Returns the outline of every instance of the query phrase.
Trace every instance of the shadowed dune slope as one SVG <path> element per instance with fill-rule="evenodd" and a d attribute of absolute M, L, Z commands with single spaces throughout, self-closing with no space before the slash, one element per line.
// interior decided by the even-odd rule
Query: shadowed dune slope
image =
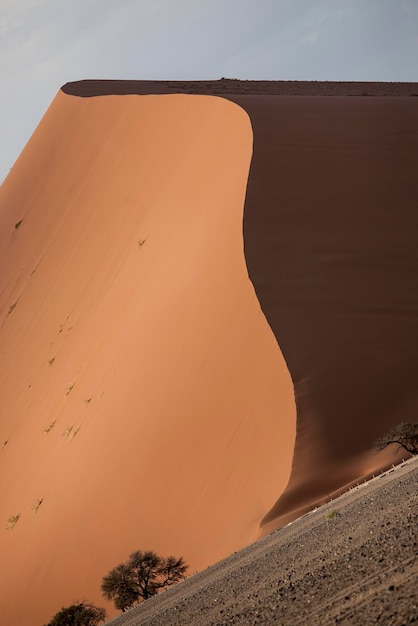
<path fill-rule="evenodd" d="M 371 473 L 394 460 L 392 452 L 377 456 L 370 452 L 376 437 L 401 421 L 416 421 L 418 406 L 418 197 L 418 102 L 417 98 L 263 97 L 236 98 L 249 114 L 254 130 L 254 152 L 248 185 L 244 217 L 245 260 L 260 303 L 283 352 L 294 382 L 297 407 L 297 436 L 292 474 L 287 491 L 264 520 L 265 531 L 277 527 L 307 507 L 361 476 Z"/>
<path fill-rule="evenodd" d="M 287 362 L 294 383 L 297 408 L 297 437 L 290 483 L 285 493 L 263 520 L 263 533 L 274 529 L 361 476 L 365 476 L 396 460 L 391 451 L 377 456 L 371 452 L 374 439 L 397 422 L 415 420 L 418 407 L 418 201 L 418 98 L 418 83 L 334 83 L 222 80 L 205 82 L 83 81 L 63 86 L 66 91 L 84 96 L 103 93 L 186 92 L 219 94 L 239 104 L 250 116 L 255 139 L 244 212 L 245 257 L 250 277 L 263 310 Z"/>
<path fill-rule="evenodd" d="M 194 572 L 255 539 L 261 521 L 285 487 L 290 473 L 295 433 L 295 406 L 292 382 L 280 350 L 262 312 L 247 273 L 243 252 L 242 225 L 244 200 L 252 149 L 252 134 L 248 117 L 240 107 L 221 98 L 192 96 L 116 96 L 82 99 L 60 91 L 0 190 L 0 383 L 2 407 L 0 430 L 1 514 L 0 551 L 2 560 L 0 602 L 1 622 L 6 626 L 42 625 L 60 608 L 83 596 L 102 606 L 100 578 L 135 549 L 152 549 L 163 554 L 183 555 Z"/>

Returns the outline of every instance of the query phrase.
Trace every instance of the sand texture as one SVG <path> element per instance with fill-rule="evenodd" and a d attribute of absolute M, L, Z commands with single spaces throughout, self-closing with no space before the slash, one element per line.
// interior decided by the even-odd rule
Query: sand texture
<path fill-rule="evenodd" d="M 397 468 L 353 489 L 340 497 L 209 568 L 111 621 L 112 626 L 225 626 L 231 624 L 246 626 L 259 624 L 283 626 L 330 626 L 336 624 L 344 626 L 362 626 L 376 624 L 402 626 L 418 622 L 418 546 L 416 532 L 418 521 L 418 495 L 416 487 L 418 476 L 418 460 L 412 459 Z"/>
<path fill-rule="evenodd" d="M 100 595 L 100 578 L 137 548 L 184 557 L 194 573 L 295 518 L 353 482 L 400 459 L 391 453 L 372 454 L 373 439 L 401 420 L 415 419 L 418 397 L 415 381 L 418 373 L 418 111 L 417 84 L 281 83 L 225 80 L 197 83 L 126 81 L 84 81 L 63 86 L 0 189 L 0 384 L 2 404 L 0 427 L 1 516 L 0 553 L 2 559 L 0 609 L 4 626 L 42 626 L 63 606 L 84 597 L 116 614 Z"/>

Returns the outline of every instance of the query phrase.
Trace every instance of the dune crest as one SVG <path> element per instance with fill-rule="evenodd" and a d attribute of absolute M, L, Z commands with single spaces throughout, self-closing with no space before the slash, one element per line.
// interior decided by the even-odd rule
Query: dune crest
<path fill-rule="evenodd" d="M 262 521 L 262 535 L 273 530 L 356 482 L 403 458 L 389 450 L 376 456 L 373 450 L 374 439 L 401 421 L 415 421 L 418 405 L 415 380 L 418 355 L 418 234 L 417 214 L 418 194 L 417 173 L 418 83 L 249 81 L 223 79 L 216 81 L 82 81 L 65 85 L 66 92 L 86 97 L 109 93 L 200 93 L 220 95 L 240 105 L 250 117 L 254 135 L 254 148 L 244 209 L 245 256 L 250 277 L 263 310 L 287 362 L 294 383 L 297 408 L 297 436 L 289 486 Z"/>
<path fill-rule="evenodd" d="M 243 250 L 242 225 L 244 200 L 252 149 L 250 120 L 241 108 L 221 98 L 192 96 L 112 96 L 82 99 L 60 91 L 0 190 L 0 257 L 2 272 L 0 300 L 0 348 L 2 408 L 0 458 L 2 481 L 0 550 L 2 557 L 0 604 L 3 623 L 23 626 L 47 622 L 58 609 L 83 596 L 102 606 L 100 578 L 135 549 L 150 549 L 166 554 L 183 555 L 193 572 L 245 545 L 257 536 L 260 522 L 285 487 L 290 471 L 295 430 L 294 390 L 285 362 L 262 312 L 247 273 Z"/>

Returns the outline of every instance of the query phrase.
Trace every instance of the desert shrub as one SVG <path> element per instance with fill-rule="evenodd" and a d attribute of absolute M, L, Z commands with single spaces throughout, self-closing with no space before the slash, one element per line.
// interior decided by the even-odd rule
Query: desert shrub
<path fill-rule="evenodd" d="M 333 510 L 328 511 L 325 517 L 326 517 L 327 520 L 331 520 L 339 516 L 340 514 L 338 510 L 335 509 L 331 509 Z"/>
<path fill-rule="evenodd" d="M 392 444 L 396 444 L 398 446 L 394 452 L 397 453 L 402 448 L 412 455 L 418 455 L 418 423 L 410 423 L 402 422 L 378 439 L 375 443 L 375 450 L 380 451 Z"/>
<path fill-rule="evenodd" d="M 104 608 L 100 608 L 83 601 L 61 609 L 46 626 L 96 626 L 105 621 L 106 617 L 106 612 Z"/>
<path fill-rule="evenodd" d="M 18 515 L 13 515 L 8 518 L 6 528 L 8 531 L 12 530 L 20 518 L 20 514 L 16 514 Z"/>
<path fill-rule="evenodd" d="M 101 589 L 104 596 L 109 600 L 113 600 L 115 607 L 123 612 L 128 609 L 144 601 L 150 597 L 157 594 L 160 590 L 168 587 L 178 582 L 184 578 L 188 567 L 182 558 L 168 557 L 163 557 L 151 551 L 144 552 L 135 550 L 130 556 L 127 562 L 120 564 L 111 570 L 108 575 L 103 578 Z"/>

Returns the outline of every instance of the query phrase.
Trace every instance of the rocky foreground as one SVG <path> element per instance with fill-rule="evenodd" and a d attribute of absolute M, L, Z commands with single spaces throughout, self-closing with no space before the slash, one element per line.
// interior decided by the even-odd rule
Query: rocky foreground
<path fill-rule="evenodd" d="M 314 626 L 336 624 L 343 626 L 369 626 L 373 624 L 396 626 L 418 623 L 418 489 L 418 459 L 414 458 L 349 492 L 202 572 L 191 577 L 169 590 L 109 622 L 113 626 L 187 626 L 205 626 L 269 624 L 288 626 L 305 625 Z"/>

